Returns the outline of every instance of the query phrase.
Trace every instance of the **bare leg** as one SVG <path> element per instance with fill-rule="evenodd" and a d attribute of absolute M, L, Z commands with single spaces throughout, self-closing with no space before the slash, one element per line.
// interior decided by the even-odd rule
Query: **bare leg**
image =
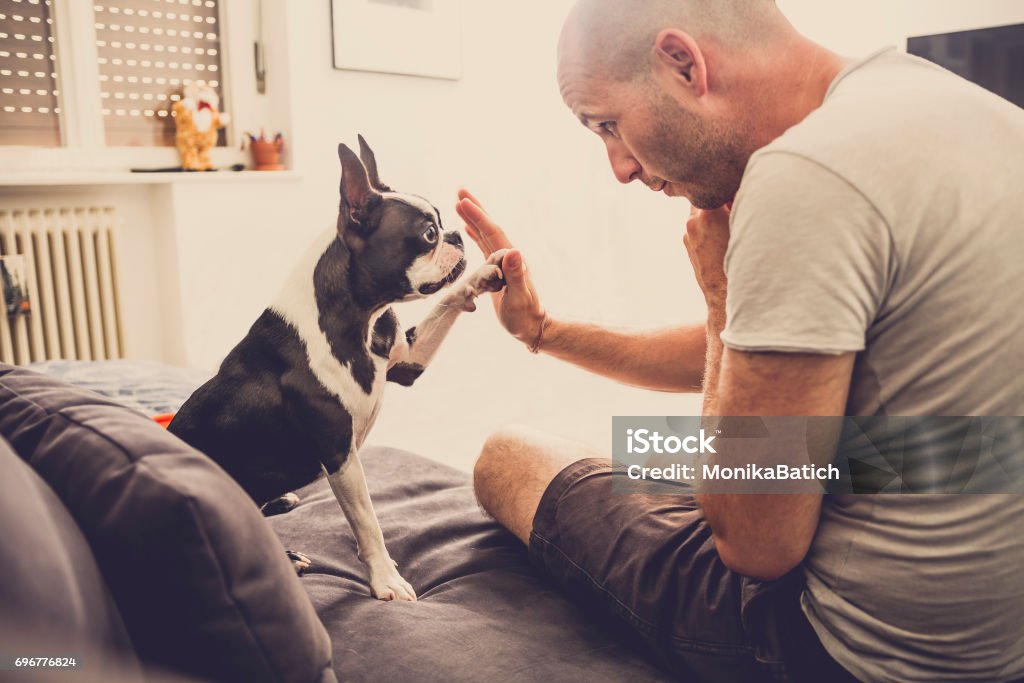
<path fill-rule="evenodd" d="M 409 583 L 400 576 L 385 546 L 379 523 L 373 509 L 361 463 L 357 453 L 351 452 L 341 470 L 328 476 L 331 487 L 356 537 L 359 558 L 368 568 L 372 595 L 382 600 L 416 600 L 415 592 Z"/>
<path fill-rule="evenodd" d="M 502 429 L 489 436 L 474 469 L 474 487 L 478 499 L 484 510 L 528 545 L 535 514 L 544 492 L 556 475 L 569 465 L 582 459 L 608 456 L 588 446 L 523 426 L 511 426 Z"/>

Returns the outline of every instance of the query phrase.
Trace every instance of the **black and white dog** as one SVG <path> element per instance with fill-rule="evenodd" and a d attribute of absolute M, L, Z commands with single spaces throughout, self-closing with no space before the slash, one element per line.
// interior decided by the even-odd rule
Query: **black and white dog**
<path fill-rule="evenodd" d="M 359 558 L 367 565 L 372 593 L 376 598 L 415 600 L 414 589 L 399 574 L 389 554 L 372 507 L 358 453 L 378 413 L 386 380 L 409 386 L 422 374 L 461 311 L 475 311 L 475 298 L 484 291 L 498 291 L 503 285 L 499 253 L 450 290 L 420 325 L 402 333 L 390 304 L 430 296 L 456 281 L 466 268 L 462 241 L 458 232 L 444 232 L 438 210 L 419 196 L 397 193 L 380 182 L 374 155 L 360 135 L 361 160 L 343 143 L 338 149 L 342 169 L 340 211 L 336 227 L 315 244 L 288 279 L 280 295 L 221 364 L 218 374 L 193 394 L 170 423 L 169 430 L 219 463 L 259 503 L 290 510 L 299 500 L 292 492 L 325 473 L 357 540 Z M 289 552 L 298 569 L 309 563 L 302 555 Z"/>

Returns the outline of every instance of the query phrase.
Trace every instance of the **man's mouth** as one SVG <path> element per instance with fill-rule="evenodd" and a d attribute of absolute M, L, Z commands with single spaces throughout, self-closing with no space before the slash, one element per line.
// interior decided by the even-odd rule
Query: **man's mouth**
<path fill-rule="evenodd" d="M 666 180 L 658 179 L 653 179 L 646 183 L 649 189 L 655 192 L 660 192 L 664 190 L 669 184 Z"/>
<path fill-rule="evenodd" d="M 460 278 L 465 271 L 467 267 L 466 259 L 463 255 L 446 277 L 439 281 L 422 285 L 418 288 L 421 295 L 430 295 L 453 283 Z"/>

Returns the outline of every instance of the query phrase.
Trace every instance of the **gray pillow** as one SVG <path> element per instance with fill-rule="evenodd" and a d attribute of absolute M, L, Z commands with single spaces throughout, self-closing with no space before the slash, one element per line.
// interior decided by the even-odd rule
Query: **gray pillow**
<path fill-rule="evenodd" d="M 0 545 L 0 632 L 7 654 L 65 656 L 80 657 L 90 652 L 89 661 L 80 662 L 81 666 L 102 667 L 116 673 L 118 678 L 134 677 L 140 673 L 123 623 L 87 541 L 64 506 L 47 484 L 0 437 L 0 517 L 3 529 L 3 541 Z M 97 655 L 104 657 L 104 662 L 95 661 Z"/>
<path fill-rule="evenodd" d="M 0 432 L 56 493 L 83 533 L 110 588 L 136 650 L 144 661 L 202 678 L 225 681 L 334 681 L 329 640 L 277 539 L 245 492 L 217 465 L 140 414 L 89 392 L 23 369 L 0 365 Z"/>

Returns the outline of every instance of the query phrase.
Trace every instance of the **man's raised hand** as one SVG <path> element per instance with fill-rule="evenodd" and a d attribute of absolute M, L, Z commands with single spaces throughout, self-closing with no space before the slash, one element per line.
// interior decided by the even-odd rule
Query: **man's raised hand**
<path fill-rule="evenodd" d="M 459 200 L 455 209 L 466 224 L 466 231 L 488 259 L 497 251 L 507 250 L 500 265 L 507 286 L 502 290 L 492 293 L 492 300 L 500 321 L 507 331 L 520 341 L 530 346 L 535 345 L 541 337 L 547 316 L 527 271 L 527 267 L 521 251 L 514 248 L 502 228 L 495 223 L 482 208 L 480 202 L 470 193 L 464 189 L 459 191 Z"/>

